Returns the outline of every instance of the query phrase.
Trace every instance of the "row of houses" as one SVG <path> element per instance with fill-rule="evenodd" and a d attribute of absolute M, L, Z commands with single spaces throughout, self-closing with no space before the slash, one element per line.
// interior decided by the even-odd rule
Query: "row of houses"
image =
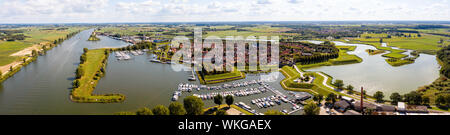
<path fill-rule="evenodd" d="M 382 104 L 375 104 L 368 102 L 364 102 L 362 103 L 363 107 L 361 108 L 361 101 L 355 101 L 354 99 L 347 97 L 343 96 L 340 101 L 335 102 L 333 106 L 334 109 L 344 114 L 345 115 L 361 115 L 361 109 L 365 110 L 371 110 L 372 114 L 370 115 L 398 115 L 419 114 L 425 114 L 429 113 L 427 106 L 417 105 L 407 105 L 406 103 L 402 102 L 398 102 L 397 106 Z"/>

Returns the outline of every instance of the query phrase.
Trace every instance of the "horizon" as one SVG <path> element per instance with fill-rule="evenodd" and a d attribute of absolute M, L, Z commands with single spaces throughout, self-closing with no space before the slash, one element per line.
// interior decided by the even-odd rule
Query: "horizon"
<path fill-rule="evenodd" d="M 323 0 L 319 1 L 309 0 L 248 0 L 244 1 L 234 0 L 227 1 L 223 0 L 136 0 L 131 1 L 119 0 L 80 0 L 76 1 L 58 0 L 18 0 L 12 1 L 0 0 L 0 6 L 3 10 L 0 11 L 0 24 L 21 24 L 76 23 L 172 23 L 177 22 L 181 23 L 196 22 L 256 22 L 265 21 L 270 22 L 277 21 L 409 21 L 413 20 L 424 21 L 450 21 L 449 0 L 432 0 L 428 1 L 412 0 L 406 0 L 390 1 L 386 0 L 378 1 L 350 0 L 352 1 L 338 0 Z"/>
<path fill-rule="evenodd" d="M 164 22 L 59 22 L 37 23 L 1 23 L 0 21 L 0 25 L 37 25 L 60 24 L 212 24 L 210 23 L 217 24 L 228 24 L 241 23 L 262 24 L 266 23 L 283 24 L 313 24 L 318 23 L 329 24 L 333 23 L 340 24 L 350 24 L 354 23 L 359 24 L 427 24 L 431 25 L 440 24 L 450 24 L 450 20 L 322 20 L 324 21 L 318 20 L 306 20 L 302 21 L 176 21 L 170 22 L 172 21 Z"/>

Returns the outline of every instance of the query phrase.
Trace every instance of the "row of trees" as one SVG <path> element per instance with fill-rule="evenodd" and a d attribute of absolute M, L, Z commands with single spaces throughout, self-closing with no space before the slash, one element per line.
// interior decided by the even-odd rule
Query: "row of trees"
<path fill-rule="evenodd" d="M 169 106 L 168 108 L 162 105 L 158 105 L 156 106 L 152 109 L 150 109 L 146 107 L 142 108 L 135 112 L 120 112 L 115 114 L 122 115 L 202 115 L 203 113 L 204 103 L 200 98 L 193 96 L 189 96 L 185 98 L 184 97 L 183 103 L 184 104 L 182 104 L 178 102 L 172 102 Z M 222 103 L 223 99 L 223 98 L 220 94 L 213 98 L 215 103 L 220 105 Z M 234 100 L 232 96 L 226 96 L 226 101 L 228 105 L 232 104 Z M 226 113 L 222 111 L 218 111 L 217 110 L 216 115 L 222 115 L 226 114 Z"/>
<path fill-rule="evenodd" d="M 405 102 L 412 105 L 429 105 L 431 101 L 430 98 L 431 97 L 425 96 L 416 91 L 412 91 L 412 92 L 402 95 L 396 92 L 391 94 L 389 98 L 391 99 L 391 104 L 396 105 L 397 105 L 398 102 Z M 435 104 L 439 106 L 449 106 L 450 104 L 450 97 L 449 95 L 443 96 L 445 95 L 438 95 L 436 99 L 435 100 Z M 376 100 L 378 102 L 384 102 L 384 96 L 383 92 L 379 91 L 377 91 L 373 96 Z"/>
<path fill-rule="evenodd" d="M 448 78 L 450 77 L 450 46 L 447 46 L 437 52 L 437 58 L 442 61 L 442 67 L 440 71 L 441 74 Z"/>
<path fill-rule="evenodd" d="M 173 102 L 168 106 L 170 107 L 166 107 L 163 105 L 158 105 L 156 106 L 152 109 L 146 107 L 139 109 L 135 112 L 119 112 L 115 114 L 120 115 L 203 115 L 204 102 L 199 98 L 194 96 L 189 96 L 185 98 L 184 97 L 183 103 L 184 104 L 182 104 L 178 102 Z M 233 96 L 229 95 L 224 98 L 220 95 L 218 95 L 214 97 L 214 103 L 220 106 L 219 107 L 219 108 L 225 98 L 225 103 L 229 106 L 233 104 L 234 100 Z M 285 115 L 285 114 L 279 111 L 275 110 L 269 110 L 263 114 L 268 115 Z M 220 109 L 216 110 L 216 115 L 227 115 L 226 110 Z M 316 106 L 311 105 L 311 107 L 306 107 L 305 105 L 305 108 L 312 108 L 314 113 L 319 113 L 317 109 L 321 110 L 315 105 Z"/>

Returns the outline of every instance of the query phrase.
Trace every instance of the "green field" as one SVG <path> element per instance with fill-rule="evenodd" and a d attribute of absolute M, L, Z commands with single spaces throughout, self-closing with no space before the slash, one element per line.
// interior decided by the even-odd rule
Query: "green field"
<path fill-rule="evenodd" d="M 56 40 L 60 39 L 61 38 L 66 38 L 67 34 L 68 34 L 82 30 L 86 28 L 84 27 L 68 27 L 68 29 L 64 30 L 56 30 L 56 28 L 53 30 L 49 30 L 38 27 L 29 27 L 25 28 L 17 28 L 25 31 L 23 34 L 27 36 L 26 40 L 20 41 L 0 41 L 0 66 L 3 66 L 9 64 L 13 62 L 21 59 L 21 57 L 11 56 L 10 55 L 22 50 L 33 45 L 43 43 L 47 44 L 48 43 L 52 43 Z"/>
<path fill-rule="evenodd" d="M 248 37 L 249 36 L 253 36 L 257 37 L 262 36 L 268 36 L 268 39 L 270 39 L 270 36 L 286 36 L 299 35 L 295 33 L 286 33 L 268 32 L 262 32 L 246 31 L 228 30 L 224 31 L 208 31 L 206 35 L 204 35 L 204 37 L 213 36 L 217 36 L 223 38 L 224 38 L 228 36 L 242 36 L 244 39 Z"/>
<path fill-rule="evenodd" d="M 356 46 L 335 46 L 340 50 L 339 53 L 339 57 L 335 59 L 331 59 L 327 61 L 323 62 L 316 63 L 303 65 L 299 63 L 295 64 L 300 68 L 305 69 L 317 67 L 324 66 L 341 65 L 346 64 L 350 64 L 359 63 L 363 61 L 361 58 L 355 55 L 351 55 L 346 52 L 351 51 L 352 51 L 356 49 Z"/>
<path fill-rule="evenodd" d="M 203 79 L 199 72 L 197 73 L 200 81 L 203 84 L 211 84 L 224 82 L 236 80 L 243 79 L 245 78 L 245 74 L 244 73 L 239 71 L 235 68 L 233 71 L 226 73 L 217 74 L 209 75 L 204 75 L 204 77 Z"/>
<path fill-rule="evenodd" d="M 72 94 L 72 100 L 76 102 L 98 102 L 102 103 L 115 102 L 122 102 L 125 98 L 126 97 L 120 94 L 114 94 L 96 95 L 92 94 L 97 84 L 103 73 L 100 72 L 100 69 L 106 67 L 107 56 L 104 49 L 97 49 L 95 50 L 89 50 L 86 54 L 87 59 L 84 63 L 79 65 L 79 68 L 82 68 L 84 71 L 84 73 L 80 79 L 77 79 L 80 81 L 80 85 L 78 88 L 74 88 L 72 91 L 71 96 Z"/>
<path fill-rule="evenodd" d="M 386 59 L 385 61 L 392 66 L 393 66 L 395 67 L 404 65 L 414 63 L 414 61 L 410 60 L 401 59 L 389 58 L 390 59 Z"/>
<path fill-rule="evenodd" d="M 316 76 L 316 74 L 306 73 L 313 76 L 314 76 L 315 80 L 314 80 L 313 84 L 293 84 L 296 82 L 292 81 L 300 77 L 300 74 L 291 67 L 287 66 L 285 66 L 281 68 L 280 71 L 285 77 L 280 83 L 283 88 L 283 89 L 293 91 L 307 92 L 313 94 L 319 94 L 326 95 L 331 92 L 327 91 L 329 90 L 324 89 L 317 85 L 318 84 L 320 83 L 320 86 L 323 80 L 323 77 L 319 76 Z"/>
<path fill-rule="evenodd" d="M 400 37 L 392 36 L 392 38 L 385 38 L 385 34 L 363 34 L 362 33 L 361 38 L 356 38 L 350 39 L 352 44 L 353 43 L 358 43 L 372 45 L 379 49 L 390 51 L 394 54 L 385 55 L 387 56 L 385 57 L 400 58 L 406 57 L 405 55 L 397 54 L 405 51 L 403 51 L 399 50 L 390 48 L 390 47 L 381 47 L 380 41 L 380 37 L 383 37 L 383 42 L 387 43 L 388 45 L 389 46 L 397 47 L 403 49 L 416 50 L 422 53 L 433 54 L 442 47 L 449 44 L 448 39 L 450 38 L 446 37 L 427 34 L 424 34 L 420 37 L 417 36 L 417 34 L 411 33 L 403 33 L 407 35 L 411 34 L 412 37 Z M 377 38 L 363 38 L 363 36 L 372 36 Z M 442 37 L 443 40 L 444 38 L 444 43 L 438 43 Z"/>
<path fill-rule="evenodd" d="M 6 65 L 11 63 L 15 61 L 21 60 L 21 57 L 11 56 L 10 55 L 15 53 L 26 48 L 31 46 L 31 44 L 27 44 L 22 42 L 13 41 L 13 42 L 0 41 L 0 66 Z"/>

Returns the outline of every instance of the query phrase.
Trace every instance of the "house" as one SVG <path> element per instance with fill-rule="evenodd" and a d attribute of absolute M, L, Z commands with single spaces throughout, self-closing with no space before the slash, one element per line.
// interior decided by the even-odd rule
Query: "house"
<path fill-rule="evenodd" d="M 404 112 L 402 113 L 406 112 L 406 104 L 403 102 L 398 102 L 397 104 L 397 108 L 398 112 Z"/>
<path fill-rule="evenodd" d="M 376 109 L 377 112 L 395 112 L 396 110 L 397 109 L 393 106 L 387 105 L 379 105 L 381 106 L 377 106 Z"/>
<path fill-rule="evenodd" d="M 406 105 L 406 112 L 409 113 L 428 113 L 427 107 L 426 106 L 418 105 Z"/>
<path fill-rule="evenodd" d="M 352 106 L 345 100 L 341 100 L 334 103 L 334 109 L 335 109 L 340 112 L 344 112 Z"/>
<path fill-rule="evenodd" d="M 342 100 L 346 100 L 347 102 L 351 103 L 355 101 L 354 99 L 346 96 L 342 96 L 341 98 Z"/>
<path fill-rule="evenodd" d="M 362 115 L 362 114 L 356 111 L 352 110 L 350 110 L 346 111 L 343 115 Z"/>
<path fill-rule="evenodd" d="M 367 102 L 363 102 L 363 108 L 365 109 L 369 109 L 376 110 L 376 108 L 377 106 L 371 103 Z M 356 101 L 352 103 L 353 109 L 357 111 L 361 112 L 361 101 Z"/>
<path fill-rule="evenodd" d="M 312 96 L 308 94 L 295 94 L 294 96 L 296 101 L 299 102 L 301 102 L 311 98 Z"/>

